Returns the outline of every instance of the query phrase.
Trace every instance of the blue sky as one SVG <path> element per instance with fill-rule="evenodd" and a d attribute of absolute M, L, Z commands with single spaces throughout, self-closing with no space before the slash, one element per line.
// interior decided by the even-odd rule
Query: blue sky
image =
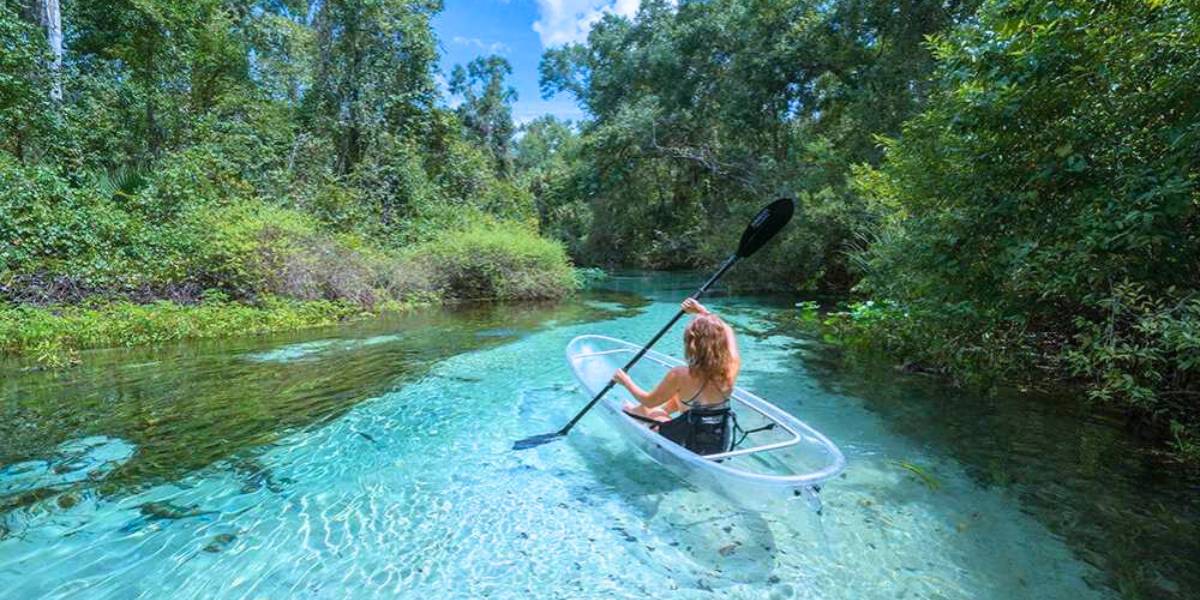
<path fill-rule="evenodd" d="M 579 119 L 584 115 L 570 96 L 560 95 L 548 100 L 542 100 L 538 85 L 538 65 L 544 48 L 576 41 L 584 41 L 590 26 L 607 12 L 631 16 L 636 12 L 639 0 L 445 0 L 444 9 L 433 21 L 442 47 L 441 70 L 446 79 L 455 64 L 465 64 L 477 56 L 495 53 L 508 59 L 513 68 L 511 83 L 519 95 L 513 107 L 513 119 L 520 124 L 547 113 L 566 119 Z"/>

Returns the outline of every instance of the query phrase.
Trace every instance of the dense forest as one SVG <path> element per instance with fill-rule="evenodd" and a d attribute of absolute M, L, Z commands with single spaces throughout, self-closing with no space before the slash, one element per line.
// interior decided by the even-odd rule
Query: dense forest
<path fill-rule="evenodd" d="M 712 264 L 728 250 L 743 218 L 771 194 L 795 194 L 799 217 L 781 244 L 740 268 L 742 286 L 857 297 L 848 309 L 824 318 L 824 326 L 853 347 L 886 351 L 914 369 L 945 371 L 958 379 L 1080 384 L 1091 401 L 1127 410 L 1139 430 L 1170 441 L 1178 452 L 1200 460 L 1200 190 L 1200 8 L 1195 2 L 1135 0 L 839 0 L 715 0 L 702 2 L 644 1 L 634 21 L 609 16 L 594 27 L 586 43 L 547 51 L 540 66 L 543 91 L 573 95 L 592 117 L 577 133 L 550 121 L 534 123 L 519 144 L 518 164 L 537 173 L 531 180 L 544 230 L 561 237 L 582 262 L 668 268 Z"/>
<path fill-rule="evenodd" d="M 1200 13 L 1195 1 L 1179 0 L 645 0 L 634 19 L 607 15 L 593 26 L 586 42 L 547 49 L 539 71 L 544 95 L 570 95 L 589 116 L 577 124 L 545 116 L 518 128 L 513 121 L 509 62 L 489 55 L 453 69 L 444 92 L 435 85 L 439 49 L 430 21 L 441 5 L 435 0 L 128 0 L 109 2 L 2 0 L 0 6 L 0 347 L 49 358 L 82 347 L 301 325 L 406 304 L 466 298 L 528 299 L 561 297 L 577 284 L 576 266 L 675 268 L 709 267 L 727 253 L 747 216 L 776 194 L 796 197 L 799 216 L 782 240 L 738 270 L 739 287 L 850 299 L 846 309 L 811 319 L 851 347 L 887 352 L 906 364 L 967 380 L 992 378 L 1077 385 L 1089 400 L 1124 410 L 1145 430 L 1200 463 L 1200 190 Z M 155 314 L 177 315 L 172 327 L 147 324 Z"/>
<path fill-rule="evenodd" d="M 513 177 L 508 149 L 513 133 L 503 60 L 481 59 L 455 72 L 452 88 L 466 99 L 452 111 L 434 83 L 439 49 L 429 21 L 441 5 L 434 1 L 268 1 L 246 0 L 75 2 L 5 0 L 0 6 L 0 258 L 0 296 L 11 304 L 0 320 L 0 346 L 61 363 L 61 349 L 321 324 L 356 313 L 444 299 L 531 299 L 560 297 L 576 284 L 563 248 L 538 236 L 532 197 Z M 99 312 L 79 309 L 99 302 L 112 302 Z M 53 315 L 33 307 L 56 305 Z M 153 320 L 164 311 L 179 318 Z M 146 302 L 176 302 L 145 309 Z"/>

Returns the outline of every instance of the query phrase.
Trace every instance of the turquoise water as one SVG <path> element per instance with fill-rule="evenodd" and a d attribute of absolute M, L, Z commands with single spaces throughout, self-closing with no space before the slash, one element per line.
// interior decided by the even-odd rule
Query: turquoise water
<path fill-rule="evenodd" d="M 1153 463 L 1113 423 L 1071 412 L 1074 404 L 1014 394 L 978 398 L 926 378 L 897 375 L 889 368 L 845 370 L 827 347 L 773 325 L 779 306 L 768 299 L 725 297 L 711 302 L 739 328 L 745 367 L 740 383 L 814 426 L 839 444 L 851 463 L 844 476 L 824 489 L 821 517 L 802 507 L 772 515 L 740 513 L 709 492 L 689 488 L 641 457 L 594 416 L 586 417 L 566 441 L 519 453 L 509 450 L 513 440 L 560 427 L 583 403 L 561 357 L 566 341 L 585 332 L 643 341 L 668 319 L 694 283 L 684 277 L 618 277 L 577 301 L 553 307 L 489 307 L 400 318 L 275 338 L 193 344 L 154 350 L 92 353 L 82 368 L 60 375 L 5 369 L 0 391 L 0 589 L 13 598 L 545 597 L 818 598 L 1023 598 L 1190 597 L 1197 589 L 1196 486 Z M 678 334 L 659 348 L 679 355 Z"/>

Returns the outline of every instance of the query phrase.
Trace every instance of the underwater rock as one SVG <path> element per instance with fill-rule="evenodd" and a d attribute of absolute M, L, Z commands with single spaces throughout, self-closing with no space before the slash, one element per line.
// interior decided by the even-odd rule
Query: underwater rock
<path fill-rule="evenodd" d="M 43 460 L 29 460 L 0 468 L 0 494 L 40 493 L 39 491 L 84 481 L 101 479 L 129 460 L 134 453 L 135 447 L 122 439 L 103 436 L 92 436 L 60 444 L 53 455 Z"/>
<path fill-rule="evenodd" d="M 789 584 L 782 584 L 773 589 L 769 597 L 773 600 L 780 599 L 790 598 L 795 596 L 795 589 Z"/>
<path fill-rule="evenodd" d="M 173 520 L 208 515 L 214 514 L 218 511 L 201 511 L 197 509 L 197 505 L 186 507 L 181 507 L 169 502 L 148 502 L 139 506 L 139 512 L 144 516 L 150 519 L 171 519 Z"/>
<path fill-rule="evenodd" d="M 732 554 L 736 551 L 738 544 L 735 542 L 722 547 L 717 551 L 721 556 L 726 557 Z"/>
<path fill-rule="evenodd" d="M 237 539 L 236 535 L 228 533 L 222 533 L 212 537 L 210 542 L 204 546 L 203 551 L 211 553 L 218 553 L 227 549 Z"/>
<path fill-rule="evenodd" d="M 630 542 L 630 543 L 638 541 L 636 537 L 629 533 L 624 527 L 619 526 L 617 527 L 611 527 L 610 530 L 615 531 L 619 533 L 623 536 L 625 542 Z"/>
<path fill-rule="evenodd" d="M 70 509 L 79 503 L 80 499 L 75 493 L 64 493 L 57 498 L 57 505 L 63 509 Z"/>
<path fill-rule="evenodd" d="M 915 362 L 907 362 L 895 366 L 894 370 L 900 373 L 910 374 L 935 375 L 939 373 L 936 369 L 925 366 Z"/>
<path fill-rule="evenodd" d="M 466 383 L 478 383 L 483 381 L 483 378 L 470 376 L 448 375 L 442 375 L 440 374 L 435 377 Z"/>
<path fill-rule="evenodd" d="M 283 484 L 294 483 L 292 479 L 276 477 L 272 471 L 254 458 L 240 458 L 231 462 L 234 471 L 246 477 L 245 484 L 239 489 L 243 493 L 253 493 L 265 486 L 269 491 L 281 494 L 284 490 Z"/>

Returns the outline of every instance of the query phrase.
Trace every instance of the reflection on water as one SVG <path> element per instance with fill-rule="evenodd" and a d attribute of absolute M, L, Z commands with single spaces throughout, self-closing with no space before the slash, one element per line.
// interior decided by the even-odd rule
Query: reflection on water
<path fill-rule="evenodd" d="M 707 492 L 692 489 L 638 455 L 598 418 L 585 418 L 566 440 L 523 453 L 509 451 L 513 440 L 560 427 L 583 403 L 562 359 L 563 346 L 576 334 L 601 333 L 638 341 L 650 337 L 698 282 L 696 276 L 631 274 L 614 278 L 577 301 L 542 307 L 484 307 L 408 316 L 280 337 L 187 344 L 162 349 L 90 353 L 81 368 L 60 374 L 21 372 L 16 364 L 0 371 L 0 588 L 16 597 L 550 597 L 632 597 L 837 598 L 1194 597 L 1197 593 L 1196 488 L 1151 462 L 1110 422 L 1081 413 L 1074 402 L 1011 394 L 977 397 L 921 377 L 899 376 L 887 367 L 845 368 L 819 344 L 773 326 L 769 300 L 731 297 L 712 302 L 740 330 L 746 363 L 741 383 L 829 435 L 847 453 L 850 469 L 823 492 L 824 518 L 803 508 L 780 514 L 741 514 Z M 662 341 L 661 350 L 679 355 L 678 332 Z"/>

